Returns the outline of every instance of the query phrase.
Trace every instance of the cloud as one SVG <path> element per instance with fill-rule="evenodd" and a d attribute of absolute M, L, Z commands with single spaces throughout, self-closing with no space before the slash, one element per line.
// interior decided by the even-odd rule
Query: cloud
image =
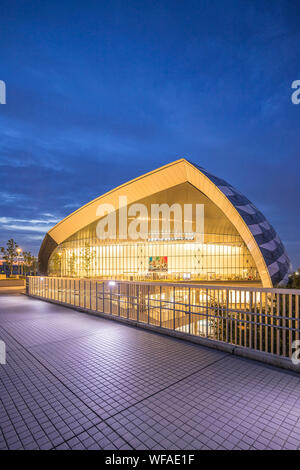
<path fill-rule="evenodd" d="M 33 241 L 39 241 L 43 240 L 44 236 L 45 235 L 26 235 L 26 240 Z"/>
<path fill-rule="evenodd" d="M 39 233 L 44 234 L 50 230 L 59 220 L 58 218 L 55 218 L 50 214 L 47 215 L 51 216 L 46 219 L 39 219 L 41 218 L 34 219 L 30 218 L 26 219 L 22 218 L 22 219 L 10 217 L 0 217 L 0 227 L 2 231 L 15 232 L 23 232 L 27 239 L 34 240 L 38 240 L 42 238 L 42 235 L 33 235 L 27 236 L 28 232 L 35 232 Z"/>
<path fill-rule="evenodd" d="M 36 225 L 32 226 L 26 225 L 17 225 L 11 224 L 9 225 L 3 225 L 3 229 L 7 230 L 11 230 L 27 232 L 29 231 L 45 233 L 49 231 L 52 227 L 52 225 L 50 226 L 40 226 Z"/>
<path fill-rule="evenodd" d="M 23 198 L 24 197 L 19 194 L 11 193 L 2 191 L 1 193 L 0 191 L 0 202 L 1 206 L 3 203 L 9 203 L 17 201 L 23 199 Z"/>
<path fill-rule="evenodd" d="M 49 224 L 51 223 L 56 224 L 60 219 L 54 217 L 46 220 L 38 219 L 17 219 L 10 217 L 0 217 L 0 223 L 6 224 L 15 222 L 19 223 L 38 224 Z"/>

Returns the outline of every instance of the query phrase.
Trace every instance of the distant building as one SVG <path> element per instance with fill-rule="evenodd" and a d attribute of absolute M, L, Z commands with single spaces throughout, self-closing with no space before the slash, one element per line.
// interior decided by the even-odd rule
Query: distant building
<path fill-rule="evenodd" d="M 10 275 L 10 268 L 6 261 L 2 259 L 0 259 L 0 274 L 8 276 Z M 18 263 L 14 263 L 13 266 L 13 275 L 21 274 L 22 270 L 22 262 Z"/>

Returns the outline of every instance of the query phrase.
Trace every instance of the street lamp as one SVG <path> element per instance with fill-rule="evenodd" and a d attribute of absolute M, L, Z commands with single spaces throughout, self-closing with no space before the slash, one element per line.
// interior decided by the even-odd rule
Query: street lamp
<path fill-rule="evenodd" d="M 17 253 L 18 268 L 17 272 L 18 270 L 18 274 L 22 274 L 20 272 L 20 267 L 19 269 L 20 263 L 20 255 L 22 251 L 23 250 L 19 247 L 16 249 Z"/>

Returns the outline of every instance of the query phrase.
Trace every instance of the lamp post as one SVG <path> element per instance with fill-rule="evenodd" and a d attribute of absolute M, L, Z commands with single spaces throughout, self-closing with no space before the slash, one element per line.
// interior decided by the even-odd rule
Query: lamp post
<path fill-rule="evenodd" d="M 20 267 L 19 269 L 20 263 L 20 255 L 22 251 L 21 247 L 16 249 L 17 253 L 17 264 L 18 268 L 17 270 L 18 274 L 22 274 L 20 272 Z"/>

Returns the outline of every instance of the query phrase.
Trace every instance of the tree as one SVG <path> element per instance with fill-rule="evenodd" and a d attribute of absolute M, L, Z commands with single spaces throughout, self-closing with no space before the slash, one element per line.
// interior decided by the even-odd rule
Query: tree
<path fill-rule="evenodd" d="M 84 247 L 81 249 L 81 253 L 83 264 L 84 269 L 85 271 L 86 277 L 89 277 L 91 264 L 93 260 L 95 257 L 95 250 L 92 250 L 88 242 L 86 242 Z"/>
<path fill-rule="evenodd" d="M 300 287 L 300 269 L 299 269 L 293 273 L 289 278 L 288 285 L 287 287 L 295 289 L 299 289 Z"/>
<path fill-rule="evenodd" d="M 33 262 L 32 266 L 32 270 L 35 275 L 37 275 L 38 269 L 38 261 L 36 257 L 35 256 Z"/>
<path fill-rule="evenodd" d="M 18 254 L 17 250 L 18 246 L 18 245 L 13 239 L 9 239 L 7 242 L 6 248 L 1 246 L 0 250 L 3 255 L 3 258 L 9 266 L 10 274 L 11 276 L 13 273 L 13 265 L 17 258 Z"/>
<path fill-rule="evenodd" d="M 266 300 L 261 300 L 261 306 L 258 302 L 254 308 L 249 301 L 243 306 L 237 305 L 235 310 L 234 306 L 226 306 L 226 299 L 222 303 L 216 302 L 211 304 L 210 310 L 212 331 L 215 339 L 237 345 L 263 350 L 270 353 L 275 352 L 278 354 L 285 355 L 288 347 L 287 344 L 289 338 L 291 345 L 296 338 L 299 330 L 298 321 L 296 313 L 299 309 L 299 297 L 286 294 L 272 297 L 272 293 L 266 295 Z M 287 330 L 289 324 L 291 329 Z"/>
<path fill-rule="evenodd" d="M 29 251 L 24 251 L 23 254 L 24 262 L 25 274 L 29 271 L 35 271 L 36 265 L 36 259 L 33 254 Z"/>
<path fill-rule="evenodd" d="M 52 263 L 54 272 L 54 275 L 59 276 L 61 276 L 62 258 L 61 260 L 62 254 L 59 255 L 58 252 L 55 252 L 51 258 Z"/>
<path fill-rule="evenodd" d="M 74 252 L 74 250 L 70 256 L 69 255 L 68 264 L 68 268 L 69 274 L 72 278 L 75 274 L 75 268 L 76 260 L 76 256 Z"/>

